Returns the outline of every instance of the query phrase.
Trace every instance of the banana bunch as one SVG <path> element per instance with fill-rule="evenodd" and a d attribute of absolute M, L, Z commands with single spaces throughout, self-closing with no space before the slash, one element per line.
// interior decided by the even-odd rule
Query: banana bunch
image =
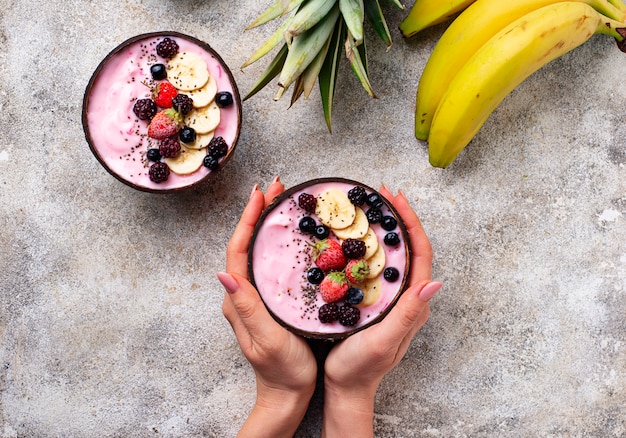
<path fill-rule="evenodd" d="M 366 49 L 363 28 L 366 18 L 389 49 L 392 43 L 390 32 L 378 0 L 276 0 L 245 29 L 248 30 L 277 19 L 283 19 L 282 23 L 276 30 L 243 64 L 242 69 L 269 54 L 275 48 L 280 47 L 266 69 L 244 98 L 245 101 L 262 89 L 278 75 L 278 91 L 274 99 L 279 100 L 290 86 L 294 85 L 291 101 L 292 106 L 302 95 L 308 98 L 316 82 L 319 82 L 322 104 L 327 126 L 332 133 L 331 116 L 339 63 L 344 51 L 353 71 L 368 94 L 372 97 L 376 97 L 368 77 Z M 404 10 L 404 6 L 397 0 L 390 0 L 392 4 L 400 10 Z"/>
<path fill-rule="evenodd" d="M 626 5 L 620 0 L 522 0 L 505 2 L 500 0 L 476 0 L 459 14 L 445 31 L 435 47 L 423 71 L 417 90 L 415 120 L 415 134 L 418 139 L 428 141 L 430 163 L 436 167 L 446 168 L 469 143 L 490 115 L 506 96 L 530 75 L 548 63 L 584 43 L 595 34 L 604 34 L 614 37 L 621 51 L 626 51 Z"/>

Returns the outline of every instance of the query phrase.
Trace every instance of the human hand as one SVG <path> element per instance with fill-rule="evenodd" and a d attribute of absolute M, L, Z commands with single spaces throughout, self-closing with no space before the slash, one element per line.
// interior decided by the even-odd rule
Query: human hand
<path fill-rule="evenodd" d="M 217 273 L 218 278 L 228 293 L 224 297 L 222 311 L 232 327 L 244 355 L 253 367 L 256 376 L 257 396 L 255 406 L 242 428 L 239 436 L 251 437 L 262 436 L 283 437 L 293 436 L 305 413 L 315 388 L 317 369 L 316 361 L 310 348 L 304 339 L 290 332 L 278 324 L 268 312 L 258 293 L 249 281 L 247 267 L 249 243 L 255 226 L 263 210 L 276 196 L 284 191 L 284 187 L 277 178 L 269 187 L 265 195 L 255 186 L 251 194 L 250 199 L 228 244 L 226 254 L 226 273 Z"/>
<path fill-rule="evenodd" d="M 331 349 L 325 362 L 324 387 L 324 415 L 322 437 L 358 436 L 362 437 L 373 436 L 373 418 L 375 393 L 384 376 L 397 365 L 405 354 L 413 337 L 428 319 L 430 313 L 428 302 L 441 288 L 441 282 L 431 282 L 432 260 L 432 248 L 419 220 L 402 192 L 395 196 L 384 185 L 380 191 L 394 206 L 406 224 L 411 241 L 412 253 L 412 268 L 407 289 L 387 316 L 379 323 L 347 338 Z"/>

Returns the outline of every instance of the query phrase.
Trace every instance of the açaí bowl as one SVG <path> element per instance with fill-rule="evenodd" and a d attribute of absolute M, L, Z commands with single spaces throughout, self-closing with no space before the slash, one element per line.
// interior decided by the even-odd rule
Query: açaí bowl
<path fill-rule="evenodd" d="M 82 121 L 86 139 L 92 152 L 105 169 L 118 180 L 138 190 L 155 193 L 169 193 L 196 186 L 216 174 L 232 157 L 240 132 L 242 111 L 240 95 L 232 73 L 221 57 L 209 44 L 196 38 L 173 31 L 163 31 L 138 35 L 123 42 L 109 53 L 96 68 L 86 88 L 83 103 Z M 148 149 L 157 148 L 160 141 L 147 137 L 147 128 L 150 120 L 139 120 L 132 110 L 136 99 L 151 97 L 151 90 L 159 81 L 152 78 L 150 66 L 156 63 L 168 64 L 169 60 L 157 56 L 155 46 L 166 37 L 175 41 L 179 47 L 179 52 L 190 52 L 199 56 L 206 62 L 210 77 L 219 92 L 232 94 L 232 104 L 219 109 L 219 125 L 196 146 L 205 145 L 209 136 L 222 137 L 228 146 L 227 154 L 219 159 L 219 166 L 212 171 L 204 165 L 189 173 L 170 173 L 166 181 L 156 183 L 148 175 L 149 166 L 153 163 L 145 157 Z"/>
<path fill-rule="evenodd" d="M 373 233 L 384 255 L 384 269 L 391 267 L 397 270 L 398 278 L 393 281 L 386 280 L 381 271 L 374 279 L 367 279 L 363 284 L 349 284 L 366 291 L 374 285 L 380 294 L 374 301 L 364 299 L 362 303 L 354 305 L 359 309 L 360 317 L 354 326 L 343 325 L 339 322 L 321 323 L 318 317 L 319 308 L 325 304 L 319 291 L 319 285 L 311 284 L 307 278 L 307 271 L 315 266 L 312 254 L 314 245 L 319 239 L 312 234 L 300 230 L 299 225 L 301 219 L 306 216 L 314 218 L 317 225 L 322 223 L 315 213 L 307 212 L 297 204 L 301 193 L 311 194 L 317 198 L 328 190 L 337 190 L 346 193 L 355 186 L 363 187 L 367 194 L 379 193 L 373 189 L 356 181 L 340 178 L 319 178 L 294 186 L 278 196 L 262 214 L 254 230 L 248 253 L 248 269 L 251 282 L 257 289 L 267 309 L 277 322 L 298 335 L 308 338 L 334 341 L 342 339 L 381 321 L 395 304 L 408 285 L 410 271 L 411 247 L 406 226 L 390 201 L 381 196 L 383 203 L 380 209 L 383 215 L 395 218 L 397 224 L 393 230 L 385 230 L 380 223 L 368 223 L 368 233 Z M 397 245 L 388 245 L 384 243 L 385 236 L 392 231 L 399 237 Z M 371 207 L 364 203 L 360 208 L 365 215 Z M 331 229 L 329 238 L 341 241 Z M 345 299 L 335 303 L 339 306 L 344 305 Z M 368 263 L 375 258 L 370 256 Z"/>

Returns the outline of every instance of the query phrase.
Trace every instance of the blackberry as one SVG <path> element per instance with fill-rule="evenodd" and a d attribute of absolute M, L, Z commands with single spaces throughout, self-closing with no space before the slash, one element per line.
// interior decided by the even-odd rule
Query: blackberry
<path fill-rule="evenodd" d="M 321 269 L 317 267 L 313 267 L 307 271 L 307 279 L 309 283 L 314 284 L 316 285 L 321 283 L 325 276 L 324 271 Z"/>
<path fill-rule="evenodd" d="M 212 171 L 217 170 L 219 166 L 219 159 L 210 155 L 206 155 L 203 160 L 203 165 Z"/>
<path fill-rule="evenodd" d="M 155 162 L 150 166 L 149 171 L 149 176 L 152 181 L 156 183 L 160 183 L 165 181 L 169 178 L 170 170 L 166 163 L 160 162 Z"/>
<path fill-rule="evenodd" d="M 141 120 L 147 120 L 151 119 L 155 115 L 157 111 L 157 107 L 155 102 L 151 99 L 138 99 L 135 103 L 133 107 L 133 111 L 137 117 Z"/>
<path fill-rule="evenodd" d="M 156 47 L 156 51 L 158 55 L 164 58 L 172 58 L 178 53 L 179 47 L 177 43 L 173 40 L 166 36 L 162 41 L 158 43 Z"/>
<path fill-rule="evenodd" d="M 324 225 L 318 225 L 313 232 L 314 236 L 321 240 L 326 238 L 329 237 L 330 233 L 330 229 Z"/>
<path fill-rule="evenodd" d="M 319 307 L 318 314 L 318 318 L 320 322 L 325 323 L 331 323 L 336 321 L 339 317 L 340 311 L 338 306 L 334 303 L 327 303 Z"/>
<path fill-rule="evenodd" d="M 314 213 L 316 208 L 317 201 L 316 197 L 308 193 L 301 193 L 298 198 L 298 205 L 304 210 L 309 213 Z"/>
<path fill-rule="evenodd" d="M 314 234 L 317 225 L 315 221 L 312 217 L 306 216 L 299 220 L 299 228 L 301 232 L 308 234 Z"/>
<path fill-rule="evenodd" d="M 368 195 L 366 201 L 365 201 L 370 207 L 377 208 L 381 208 L 384 202 L 382 196 L 379 194 L 374 192 Z"/>
<path fill-rule="evenodd" d="M 219 136 L 211 139 L 208 146 L 208 154 L 216 158 L 220 158 L 226 155 L 228 151 L 228 146 L 223 137 Z"/>
<path fill-rule="evenodd" d="M 347 195 L 352 204 L 359 206 L 363 205 L 367 198 L 367 194 L 365 190 L 362 186 L 356 186 L 349 190 Z"/>
<path fill-rule="evenodd" d="M 399 277 L 399 272 L 397 268 L 393 267 L 387 267 L 383 272 L 383 276 L 387 281 L 391 282 L 395 282 Z"/>
<path fill-rule="evenodd" d="M 392 216 L 383 216 L 383 217 L 381 221 L 381 226 L 384 230 L 389 231 L 391 231 L 395 229 L 397 225 L 397 220 Z"/>
<path fill-rule="evenodd" d="M 358 308 L 353 306 L 349 304 L 344 304 L 339 308 L 339 312 L 338 319 L 340 323 L 345 326 L 353 326 L 357 324 L 360 318 L 360 312 Z"/>
<path fill-rule="evenodd" d="M 382 211 L 378 208 L 371 208 L 367 211 L 366 215 L 367 219 L 370 224 L 374 224 L 379 223 L 382 221 L 382 215 L 383 217 Z"/>
<path fill-rule="evenodd" d="M 399 244 L 400 240 L 399 235 L 395 232 L 388 232 L 384 237 L 384 243 L 388 246 L 395 246 Z"/>
<path fill-rule="evenodd" d="M 195 129 L 190 127 L 185 126 L 180 130 L 179 134 L 179 138 L 181 142 L 185 143 L 190 144 L 194 143 L 197 137 L 197 135 Z"/>
<path fill-rule="evenodd" d="M 161 141 L 159 147 L 159 151 L 162 157 L 169 158 L 173 158 L 177 156 L 181 149 L 181 145 L 177 136 L 173 136 L 166 138 Z"/>
<path fill-rule="evenodd" d="M 172 105 L 174 109 L 183 115 L 188 114 L 193 108 L 193 99 L 186 94 L 178 93 L 172 100 Z"/>
<path fill-rule="evenodd" d="M 215 97 L 215 102 L 218 107 L 223 108 L 231 106 L 233 103 L 233 98 L 231 93 L 229 92 L 218 92 Z"/>
<path fill-rule="evenodd" d="M 365 254 L 366 250 L 366 246 L 365 242 L 361 240 L 348 238 L 342 244 L 342 249 L 344 254 L 346 258 L 351 259 L 358 259 L 362 258 Z"/>
<path fill-rule="evenodd" d="M 150 161 L 155 162 L 160 161 L 162 157 L 160 152 L 158 148 L 152 148 L 148 150 L 146 154 L 146 158 Z"/>
<path fill-rule="evenodd" d="M 346 302 L 353 305 L 357 305 L 361 303 L 364 297 L 364 291 L 356 287 L 350 287 L 347 292 L 346 297 Z"/>
<path fill-rule="evenodd" d="M 166 67 L 164 64 L 160 63 L 155 63 L 157 64 L 153 64 L 150 68 L 150 71 L 153 79 L 156 80 L 162 80 L 166 78 L 167 76 L 167 72 Z"/>

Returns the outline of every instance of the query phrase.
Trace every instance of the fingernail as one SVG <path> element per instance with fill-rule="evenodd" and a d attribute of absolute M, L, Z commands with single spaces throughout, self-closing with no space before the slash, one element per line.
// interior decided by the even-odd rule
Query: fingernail
<path fill-rule="evenodd" d="M 277 175 L 272 181 L 272 184 L 277 183 L 281 182 L 280 181 L 280 176 Z"/>
<path fill-rule="evenodd" d="M 255 184 L 251 192 L 249 199 L 251 199 L 253 197 L 257 190 L 258 190 L 259 186 L 258 184 Z"/>
<path fill-rule="evenodd" d="M 434 281 L 429 283 L 423 287 L 419 294 L 419 297 L 422 301 L 427 302 L 434 297 L 437 292 L 442 288 L 443 285 L 444 284 L 438 281 Z"/>
<path fill-rule="evenodd" d="M 402 197 L 402 198 L 408 202 L 407 198 L 404 192 L 400 189 L 398 191 L 398 195 Z"/>
<path fill-rule="evenodd" d="M 217 277 L 220 282 L 228 293 L 233 294 L 238 290 L 239 286 L 237 282 L 233 276 L 227 273 L 222 272 L 218 272 Z"/>
<path fill-rule="evenodd" d="M 381 186 L 381 190 L 385 190 L 390 193 L 392 193 L 386 185 L 386 184 L 383 183 Z"/>

